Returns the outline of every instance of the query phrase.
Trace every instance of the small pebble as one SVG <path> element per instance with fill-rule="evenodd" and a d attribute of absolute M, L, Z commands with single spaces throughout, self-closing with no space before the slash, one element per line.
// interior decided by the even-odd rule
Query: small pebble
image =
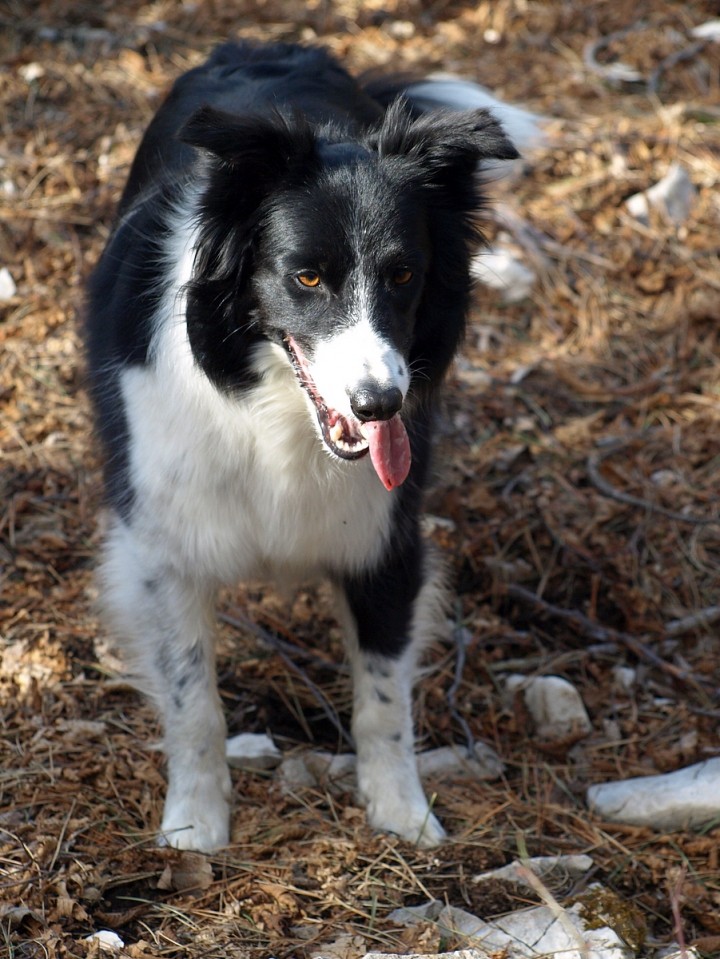
<path fill-rule="evenodd" d="M 9 270 L 5 267 L 1 267 L 0 270 L 0 302 L 4 302 L 13 298 L 17 291 L 16 285 Z"/>

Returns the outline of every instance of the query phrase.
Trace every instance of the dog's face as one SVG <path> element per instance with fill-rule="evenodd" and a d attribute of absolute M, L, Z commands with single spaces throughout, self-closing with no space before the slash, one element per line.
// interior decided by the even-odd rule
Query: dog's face
<path fill-rule="evenodd" d="M 225 362 L 249 331 L 283 345 L 328 452 L 342 460 L 356 459 L 369 453 L 379 478 L 389 490 L 405 481 L 410 467 L 410 446 L 402 417 L 404 405 L 442 377 L 462 334 L 470 286 L 469 259 L 476 232 L 472 219 L 480 203 L 475 180 L 476 162 L 485 157 L 507 158 L 517 155 L 497 123 L 482 111 L 411 119 L 400 106 L 390 110 L 381 128 L 354 142 L 317 134 L 299 119 L 233 117 L 206 109 L 187 126 L 184 139 L 210 153 L 215 160 L 204 198 L 206 233 L 200 242 L 194 291 L 220 304 L 217 335 L 224 336 Z M 204 325 L 201 353 L 212 350 L 213 333 Z"/>
<path fill-rule="evenodd" d="M 347 163 L 320 166 L 312 182 L 274 197 L 261 226 L 252 280 L 265 328 L 276 330 L 309 400 L 328 452 L 342 459 L 356 459 L 370 452 L 378 474 L 389 489 L 405 480 L 410 460 L 400 414 L 411 384 L 410 357 L 418 306 L 422 298 L 431 253 L 428 227 L 422 206 L 409 185 L 396 183 L 381 170 L 376 157 L 357 147 Z"/>

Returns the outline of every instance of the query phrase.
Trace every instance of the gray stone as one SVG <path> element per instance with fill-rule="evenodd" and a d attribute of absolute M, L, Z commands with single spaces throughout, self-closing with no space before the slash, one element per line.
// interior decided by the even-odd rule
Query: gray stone
<path fill-rule="evenodd" d="M 679 830 L 700 826 L 720 816 L 720 758 L 714 758 L 670 773 L 597 784 L 587 788 L 587 805 L 597 815 L 610 821 L 640 826 L 647 826 L 659 830 Z"/>

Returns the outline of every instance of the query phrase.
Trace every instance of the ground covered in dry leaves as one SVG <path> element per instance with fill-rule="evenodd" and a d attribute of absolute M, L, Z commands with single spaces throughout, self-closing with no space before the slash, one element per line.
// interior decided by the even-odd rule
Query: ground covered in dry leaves
<path fill-rule="evenodd" d="M 1 668 L 0 951 L 15 957 L 83 957 L 97 952 L 83 938 L 102 927 L 121 934 L 130 956 L 307 957 L 331 944 L 348 959 L 370 950 L 432 952 L 464 945 L 441 939 L 431 925 L 402 931 L 385 918 L 393 908 L 437 897 L 488 918 L 521 906 L 528 894 L 497 884 L 481 889 L 470 878 L 519 855 L 587 852 L 597 864 L 594 876 L 620 895 L 644 941 L 643 954 L 680 936 L 707 955 L 720 954 L 719 826 L 667 835 L 598 821 L 585 809 L 584 790 L 593 782 L 670 770 L 718 754 L 718 590 L 720 574 L 720 229 L 720 44 L 695 42 L 688 31 L 717 13 L 711 0 L 639 0 L 635 3 L 425 0 L 156 1 L 4 0 L 0 7 L 0 259 L 18 288 L 0 314 L 0 457 Z M 150 710 L 112 674 L 99 648 L 92 575 L 101 500 L 77 328 L 83 282 L 102 245 L 134 149 L 166 86 L 221 38 L 236 35 L 323 41 L 357 69 L 381 65 L 458 71 L 553 119 L 551 144 L 529 158 L 522 176 L 502 184 L 489 236 L 506 229 L 539 277 L 531 298 L 510 306 L 488 290 L 478 290 L 467 347 L 452 377 L 430 507 L 434 537 L 448 557 L 457 587 L 454 636 L 465 640 L 464 662 L 452 635 L 431 649 L 418 689 L 418 737 L 423 749 L 472 738 L 493 744 L 507 765 L 505 779 L 488 785 L 461 779 L 427 784 L 452 839 L 429 853 L 369 830 L 352 797 L 307 790 L 284 796 L 269 776 L 235 772 L 233 846 L 206 860 L 154 848 L 163 792 L 163 757 L 147 747 L 160 735 Z M 270 731 L 281 748 L 344 748 L 337 726 L 349 723 L 349 692 L 338 633 L 322 595 L 303 591 L 288 605 L 258 586 L 222 597 L 220 676 L 230 731 Z M 519 703 L 502 697 L 502 676 L 562 674 L 580 689 L 595 729 L 584 741 L 547 745 L 538 741 Z M 675 161 L 685 166 L 698 192 L 689 217 L 680 227 L 653 216 L 646 226 L 629 217 L 623 201 L 658 180 Z M 611 82 L 606 67 L 618 61 L 636 70 L 635 80 Z M 263 634 L 296 644 L 295 666 Z M 618 664 L 636 670 L 630 689 L 615 682 Z M 331 722 L 316 686 L 338 712 Z"/>

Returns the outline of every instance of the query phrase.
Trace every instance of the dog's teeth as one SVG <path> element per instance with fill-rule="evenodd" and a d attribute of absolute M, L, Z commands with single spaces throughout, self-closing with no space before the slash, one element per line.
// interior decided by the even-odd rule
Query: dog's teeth
<path fill-rule="evenodd" d="M 339 444 L 342 440 L 343 434 L 343 428 L 341 423 L 339 420 L 329 429 L 329 435 L 332 441 Z"/>

